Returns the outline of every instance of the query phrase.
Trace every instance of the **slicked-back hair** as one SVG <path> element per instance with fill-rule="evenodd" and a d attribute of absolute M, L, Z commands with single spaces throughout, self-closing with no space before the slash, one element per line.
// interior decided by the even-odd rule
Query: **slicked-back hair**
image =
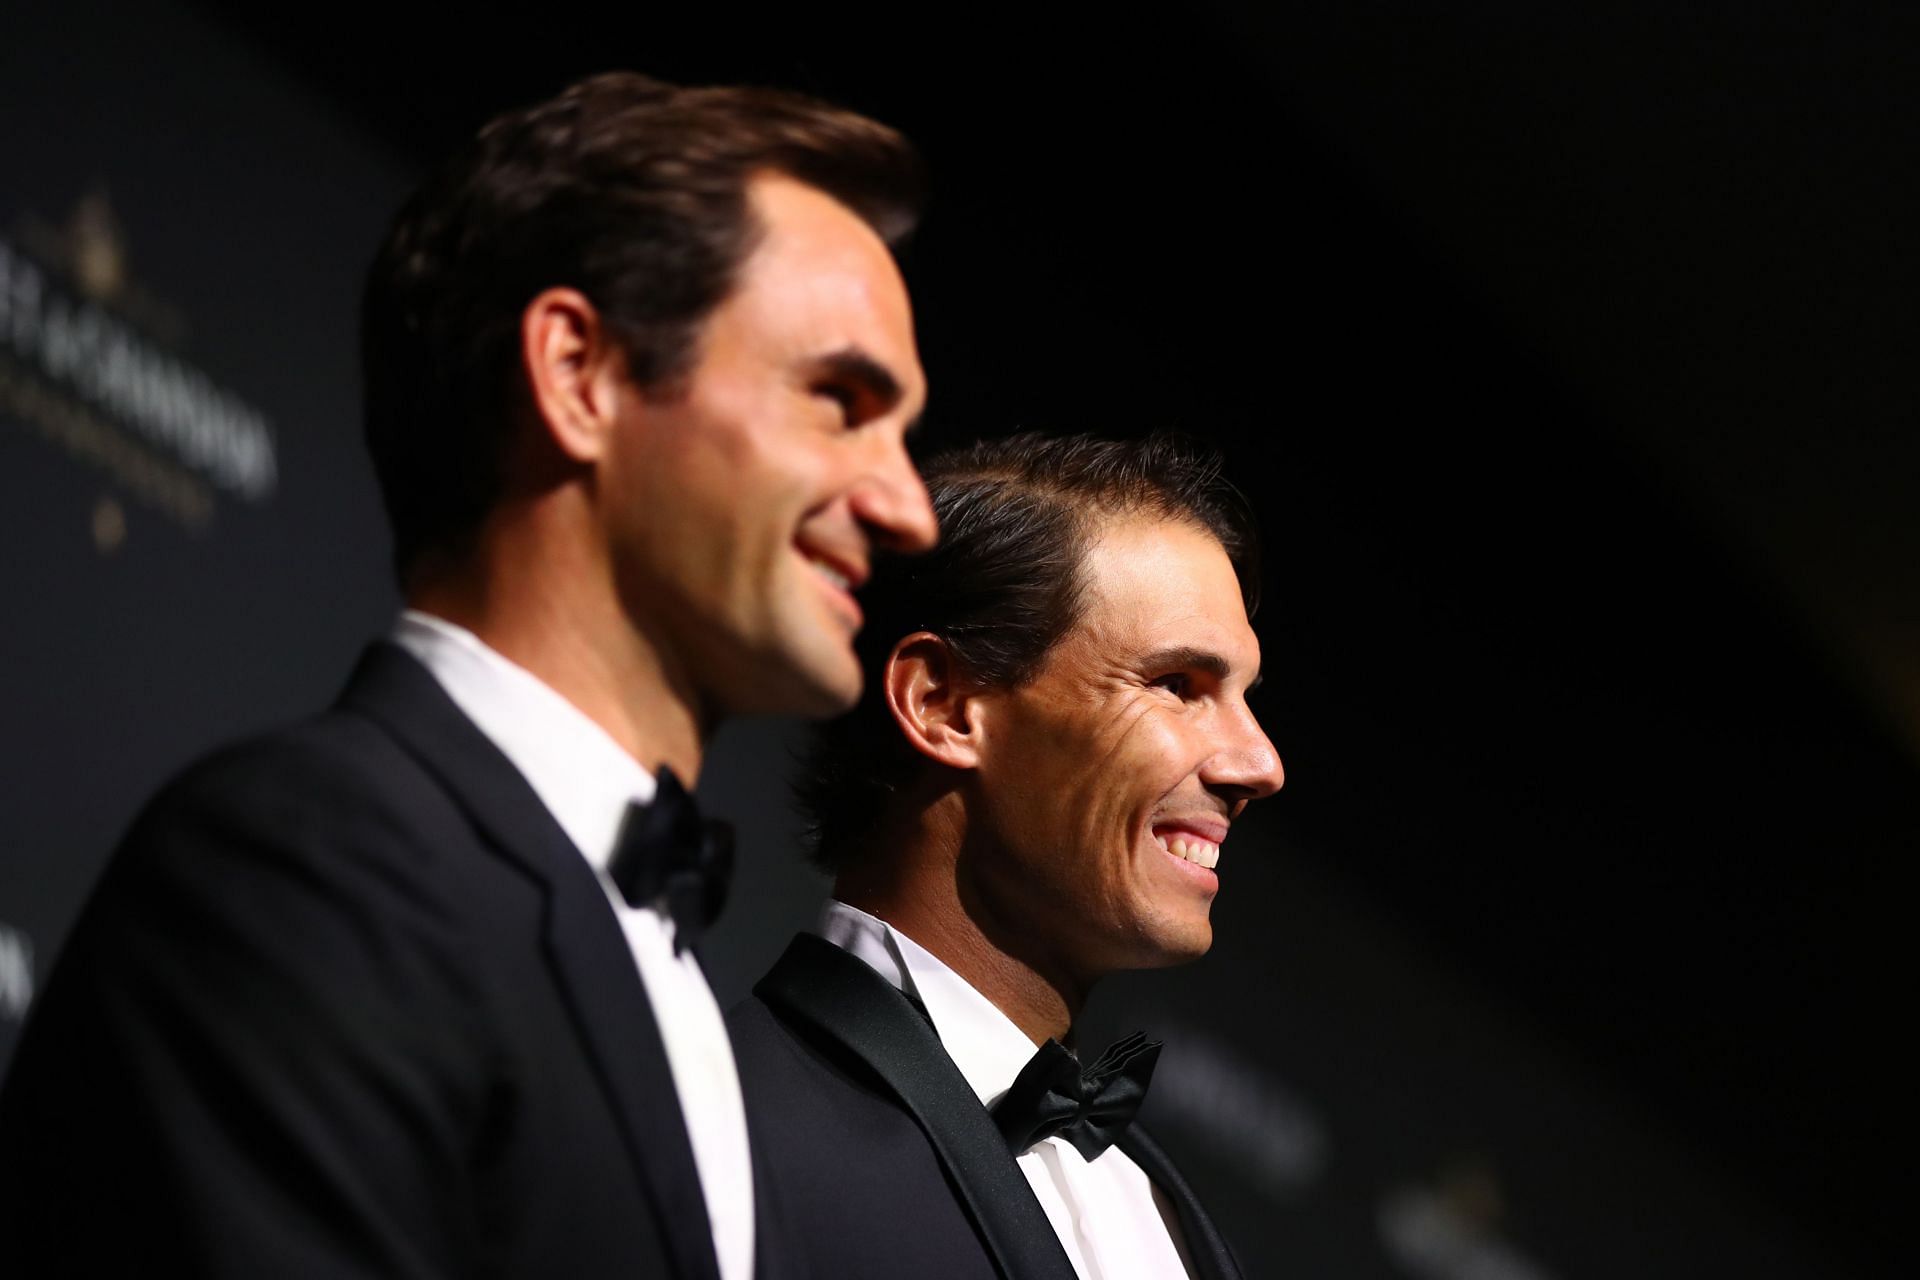
<path fill-rule="evenodd" d="M 548 287 L 572 286 L 593 303 L 626 355 L 628 375 L 640 389 L 668 395 L 695 358 L 703 323 L 728 294 L 761 235 L 747 193 L 754 177 L 775 172 L 815 186 L 865 219 L 888 245 L 897 245 L 917 220 L 922 186 L 918 156 L 896 131 L 851 112 L 787 91 L 733 87 L 682 88 L 627 72 L 582 80 L 551 100 L 499 116 L 421 187 L 400 211 L 369 271 L 361 309 L 365 431 L 394 533 L 396 566 L 403 580 L 423 552 L 460 550 L 499 498 L 510 429 L 527 398 L 518 371 L 520 317 L 531 300 Z"/>
<path fill-rule="evenodd" d="M 1028 433 L 942 453 L 927 460 L 921 468 L 940 527 L 939 546 L 923 556 L 881 558 L 861 597 L 867 620 L 855 644 L 865 679 L 861 699 L 853 710 L 814 729 L 794 787 L 815 864 L 834 875 L 873 852 L 868 837 L 880 825 L 895 795 L 928 765 L 905 741 L 887 709 L 882 677 L 887 659 L 901 638 L 923 630 L 944 639 L 965 680 L 986 688 L 1013 689 L 1035 677 L 1048 653 L 1080 622 L 1086 601 L 1085 557 L 1103 527 L 1112 519 L 1142 516 L 1184 521 L 1212 535 L 1222 545 L 1237 576 L 1249 617 L 1257 609 L 1260 574 L 1258 532 L 1245 500 L 1223 474 L 1220 454 L 1183 437 L 1164 433 L 1139 440 L 1113 441 L 1082 435 L 1054 438 Z"/>

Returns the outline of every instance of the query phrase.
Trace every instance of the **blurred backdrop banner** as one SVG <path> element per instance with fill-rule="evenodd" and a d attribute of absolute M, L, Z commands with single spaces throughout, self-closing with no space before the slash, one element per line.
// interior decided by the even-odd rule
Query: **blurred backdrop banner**
<path fill-rule="evenodd" d="M 0 466 L 8 550 L 0 565 L 0 680 L 4 680 L 6 780 L 0 830 L 0 1061 L 103 859 L 146 796 L 189 759 L 219 742 L 311 709 L 329 698 L 358 645 L 393 609 L 376 494 L 358 442 L 353 316 L 360 269 L 403 187 L 401 170 L 191 12 L 85 1 L 12 10 L 0 54 Z"/>

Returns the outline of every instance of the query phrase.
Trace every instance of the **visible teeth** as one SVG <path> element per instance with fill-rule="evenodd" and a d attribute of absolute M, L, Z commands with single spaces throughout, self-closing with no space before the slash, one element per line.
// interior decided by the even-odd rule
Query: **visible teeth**
<path fill-rule="evenodd" d="M 831 566 L 819 560 L 809 560 L 815 571 L 841 590 L 850 590 L 850 581 L 846 576 Z"/>
<path fill-rule="evenodd" d="M 1217 868 L 1220 846 L 1195 837 L 1175 836 L 1170 839 L 1160 836 L 1161 843 L 1170 853 L 1208 869 Z"/>

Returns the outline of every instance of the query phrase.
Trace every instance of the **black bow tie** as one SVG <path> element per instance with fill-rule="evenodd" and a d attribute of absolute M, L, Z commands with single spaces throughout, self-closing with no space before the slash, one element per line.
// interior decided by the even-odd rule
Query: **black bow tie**
<path fill-rule="evenodd" d="M 658 771 L 655 797 L 650 804 L 632 803 L 622 825 L 607 871 L 629 904 L 637 908 L 652 908 L 662 898 L 675 927 L 674 947 L 677 954 L 697 944 L 702 931 L 716 918 L 724 904 L 733 863 L 733 831 L 727 823 L 703 819 L 696 804 L 671 769 L 664 766 Z"/>
<path fill-rule="evenodd" d="M 1076 1056 L 1052 1038 L 1038 1049 L 1007 1092 L 992 1108 L 993 1118 L 1015 1157 L 1045 1138 L 1058 1135 L 1067 1139 L 1088 1162 L 1094 1160 L 1123 1135 L 1144 1099 L 1162 1045 L 1137 1032 L 1111 1045 L 1092 1066 L 1083 1071 Z"/>

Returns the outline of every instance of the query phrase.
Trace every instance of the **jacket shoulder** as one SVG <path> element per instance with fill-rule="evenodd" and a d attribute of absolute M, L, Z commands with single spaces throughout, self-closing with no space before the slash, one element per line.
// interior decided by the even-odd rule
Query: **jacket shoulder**
<path fill-rule="evenodd" d="M 735 1004 L 728 1017 L 757 1160 L 764 1163 L 777 1187 L 795 1250 L 812 1273 L 861 1280 L 922 1274 L 964 1280 L 999 1276 L 999 1271 L 966 1210 L 952 1177 L 923 1130 L 870 1066 L 842 1047 L 787 1020 L 756 995 Z"/>

